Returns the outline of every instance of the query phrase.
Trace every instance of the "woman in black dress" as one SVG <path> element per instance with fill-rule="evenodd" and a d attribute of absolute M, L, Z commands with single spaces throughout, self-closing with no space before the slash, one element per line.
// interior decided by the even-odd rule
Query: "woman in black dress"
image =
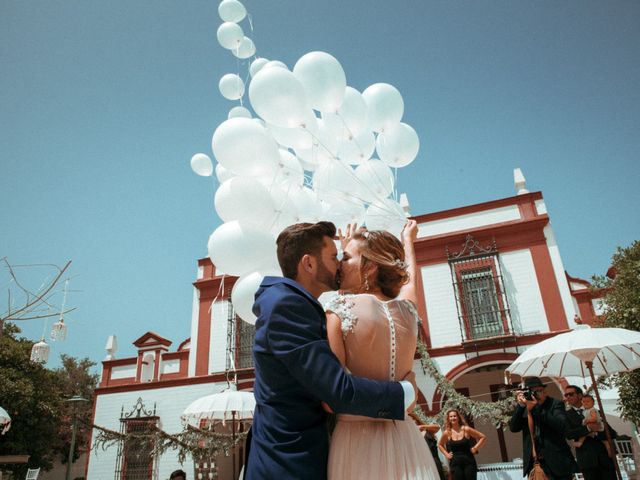
<path fill-rule="evenodd" d="M 443 454 L 449 461 L 449 467 L 453 480 L 475 480 L 477 477 L 477 465 L 474 456 L 486 441 L 485 435 L 467 425 L 467 423 L 457 410 L 451 409 L 446 412 L 445 419 L 445 427 L 442 435 L 438 443 L 438 447 Z"/>

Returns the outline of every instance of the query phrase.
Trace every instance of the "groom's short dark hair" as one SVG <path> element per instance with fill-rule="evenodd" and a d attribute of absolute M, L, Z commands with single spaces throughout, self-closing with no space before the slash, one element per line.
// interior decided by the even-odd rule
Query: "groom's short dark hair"
<path fill-rule="evenodd" d="M 322 221 L 314 224 L 310 223 L 300 223 L 292 225 L 284 229 L 279 235 L 277 239 L 277 253 L 278 261 L 284 277 L 295 279 L 297 276 L 297 268 L 300 261 L 304 255 L 309 254 L 314 256 L 319 254 L 324 244 L 324 236 L 333 239 L 336 233 L 336 228 L 333 223 L 326 221 Z"/>

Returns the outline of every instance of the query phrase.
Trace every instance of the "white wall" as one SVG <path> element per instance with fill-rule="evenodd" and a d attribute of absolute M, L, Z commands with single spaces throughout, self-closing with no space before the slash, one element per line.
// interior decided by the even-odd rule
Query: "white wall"
<path fill-rule="evenodd" d="M 188 376 L 191 377 L 195 376 L 195 371 L 197 354 L 198 336 L 199 302 L 199 290 L 195 286 L 193 290 L 192 311 L 191 328 L 190 345 L 191 345 L 189 357 L 188 372 Z M 199 276 L 200 274 L 200 268 L 199 270 Z"/>
<path fill-rule="evenodd" d="M 426 222 L 419 224 L 419 238 L 431 236 L 485 226 L 509 221 L 518 220 L 521 218 L 518 205 L 510 205 L 508 206 L 462 215 Z"/>
<path fill-rule="evenodd" d="M 180 415 L 189 404 L 200 397 L 222 391 L 226 386 L 226 382 L 216 384 L 210 384 L 190 385 L 177 387 L 98 395 L 94 424 L 119 432 L 121 411 L 123 405 L 125 413 L 130 413 L 140 396 L 143 400 L 146 409 L 152 411 L 156 402 L 156 413 L 160 418 L 160 428 L 169 433 L 177 433 L 182 431 Z M 88 479 L 95 480 L 109 480 L 114 478 L 117 453 L 117 444 L 105 449 L 92 449 L 89 460 Z M 181 466 L 177 461 L 177 452 L 170 450 L 159 460 L 158 469 L 158 479 L 167 479 L 172 471 L 181 468 L 188 472 L 188 478 L 192 478 L 193 465 L 190 460 Z M 94 429 L 92 442 L 93 446 L 97 432 Z"/>
<path fill-rule="evenodd" d="M 454 291 L 452 283 L 451 272 L 448 263 L 421 267 L 421 271 L 428 321 L 429 331 L 431 339 L 431 347 L 448 345 L 458 344 L 462 341 Z"/>
<path fill-rule="evenodd" d="M 213 303 L 211 310 L 211 330 L 209 357 L 208 373 L 218 372 L 222 372 L 226 370 L 227 343 L 228 311 L 228 300 L 221 300 Z"/>
<path fill-rule="evenodd" d="M 163 360 L 161 364 L 161 374 L 165 374 L 178 373 L 180 370 L 180 360 L 178 359 L 173 359 L 171 360 Z"/>
<path fill-rule="evenodd" d="M 544 229 L 544 233 L 554 272 L 555 277 L 559 288 L 563 306 L 565 313 L 568 325 L 573 325 L 573 317 L 580 312 L 574 310 L 571 293 L 569 287 L 566 276 L 565 271 L 553 230 L 550 224 L 547 224 Z"/>
<path fill-rule="evenodd" d="M 535 201 L 535 205 L 538 216 L 539 215 L 547 214 L 547 208 L 545 203 L 544 200 L 540 199 Z"/>
<path fill-rule="evenodd" d="M 549 329 L 541 294 L 530 250 L 525 249 L 499 254 L 500 259 L 504 285 L 508 300 L 513 328 L 518 333 L 528 333 L 536 331 L 548 333 Z"/>
<path fill-rule="evenodd" d="M 112 367 L 110 379 L 132 378 L 136 376 L 137 368 L 137 364 L 135 363 L 131 365 L 116 366 Z"/>

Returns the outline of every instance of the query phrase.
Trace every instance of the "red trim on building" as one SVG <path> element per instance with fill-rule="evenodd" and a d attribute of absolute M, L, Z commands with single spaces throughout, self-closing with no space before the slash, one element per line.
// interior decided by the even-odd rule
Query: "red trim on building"
<path fill-rule="evenodd" d="M 536 344 L 546 339 L 554 336 L 558 334 L 568 332 L 569 329 L 559 331 L 539 333 L 530 335 L 501 337 L 496 337 L 488 339 L 484 339 L 484 342 L 474 345 L 473 350 L 478 353 L 488 351 L 495 350 L 499 348 L 512 348 Z M 432 358 L 469 353 L 469 348 L 461 344 L 450 345 L 428 349 L 429 354 Z"/>
<path fill-rule="evenodd" d="M 448 218 L 470 214 L 512 205 L 517 205 L 529 203 L 533 203 L 537 200 L 542 199 L 542 193 L 539 191 L 530 193 L 476 204 L 425 214 L 413 217 L 418 223 L 423 223 L 441 219 Z"/>
<path fill-rule="evenodd" d="M 95 391 L 97 395 L 126 392 L 130 392 L 171 387 L 200 384 L 205 383 L 214 383 L 227 381 L 227 375 L 224 371 L 210 375 L 204 375 L 204 376 L 162 380 L 154 382 L 136 383 L 129 383 L 125 385 L 117 385 L 102 387 L 98 387 Z M 238 370 L 239 388 L 246 389 L 248 384 L 253 385 L 254 373 L 253 368 Z"/>
<path fill-rule="evenodd" d="M 133 345 L 139 348 L 146 348 L 158 345 L 162 345 L 168 348 L 172 343 L 171 341 L 159 335 L 154 332 L 149 331 L 143 335 L 133 342 Z"/>
<path fill-rule="evenodd" d="M 428 315 L 426 307 L 426 294 L 424 288 L 420 266 L 419 264 L 416 267 L 417 272 L 416 285 L 418 306 L 417 304 L 419 317 L 422 320 L 419 335 L 423 340 L 428 349 L 431 347 L 431 341 L 429 327 Z"/>
<path fill-rule="evenodd" d="M 482 244 L 491 243 L 495 239 L 500 253 L 528 248 L 536 242 L 546 242 L 543 230 L 549 221 L 549 217 L 545 214 L 532 219 L 511 221 L 448 233 L 435 236 L 418 238 L 415 244 L 417 262 L 419 266 L 423 266 L 447 262 L 447 248 L 451 251 L 458 251 L 465 241 L 467 235 L 471 235 Z"/>
<path fill-rule="evenodd" d="M 569 325 L 564 309 L 558 283 L 557 283 L 548 247 L 546 243 L 532 244 L 530 247 L 531 254 L 545 312 L 550 331 L 567 330 Z"/>

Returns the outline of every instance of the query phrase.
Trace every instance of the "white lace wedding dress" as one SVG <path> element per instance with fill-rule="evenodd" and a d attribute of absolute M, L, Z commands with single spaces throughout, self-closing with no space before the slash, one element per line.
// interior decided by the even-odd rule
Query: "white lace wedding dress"
<path fill-rule="evenodd" d="M 423 437 L 411 418 L 400 421 L 363 417 L 351 415 L 338 415 L 336 427 L 331 438 L 328 466 L 328 480 L 378 479 L 383 480 L 439 480 L 439 475 L 431 453 Z M 352 374 L 378 380 L 400 380 L 412 370 L 417 339 L 418 317 L 414 304 L 406 300 L 381 301 L 373 295 L 366 294 L 352 295 L 339 294 L 327 303 L 326 310 L 334 313 L 340 318 L 346 355 L 346 367 Z"/>

